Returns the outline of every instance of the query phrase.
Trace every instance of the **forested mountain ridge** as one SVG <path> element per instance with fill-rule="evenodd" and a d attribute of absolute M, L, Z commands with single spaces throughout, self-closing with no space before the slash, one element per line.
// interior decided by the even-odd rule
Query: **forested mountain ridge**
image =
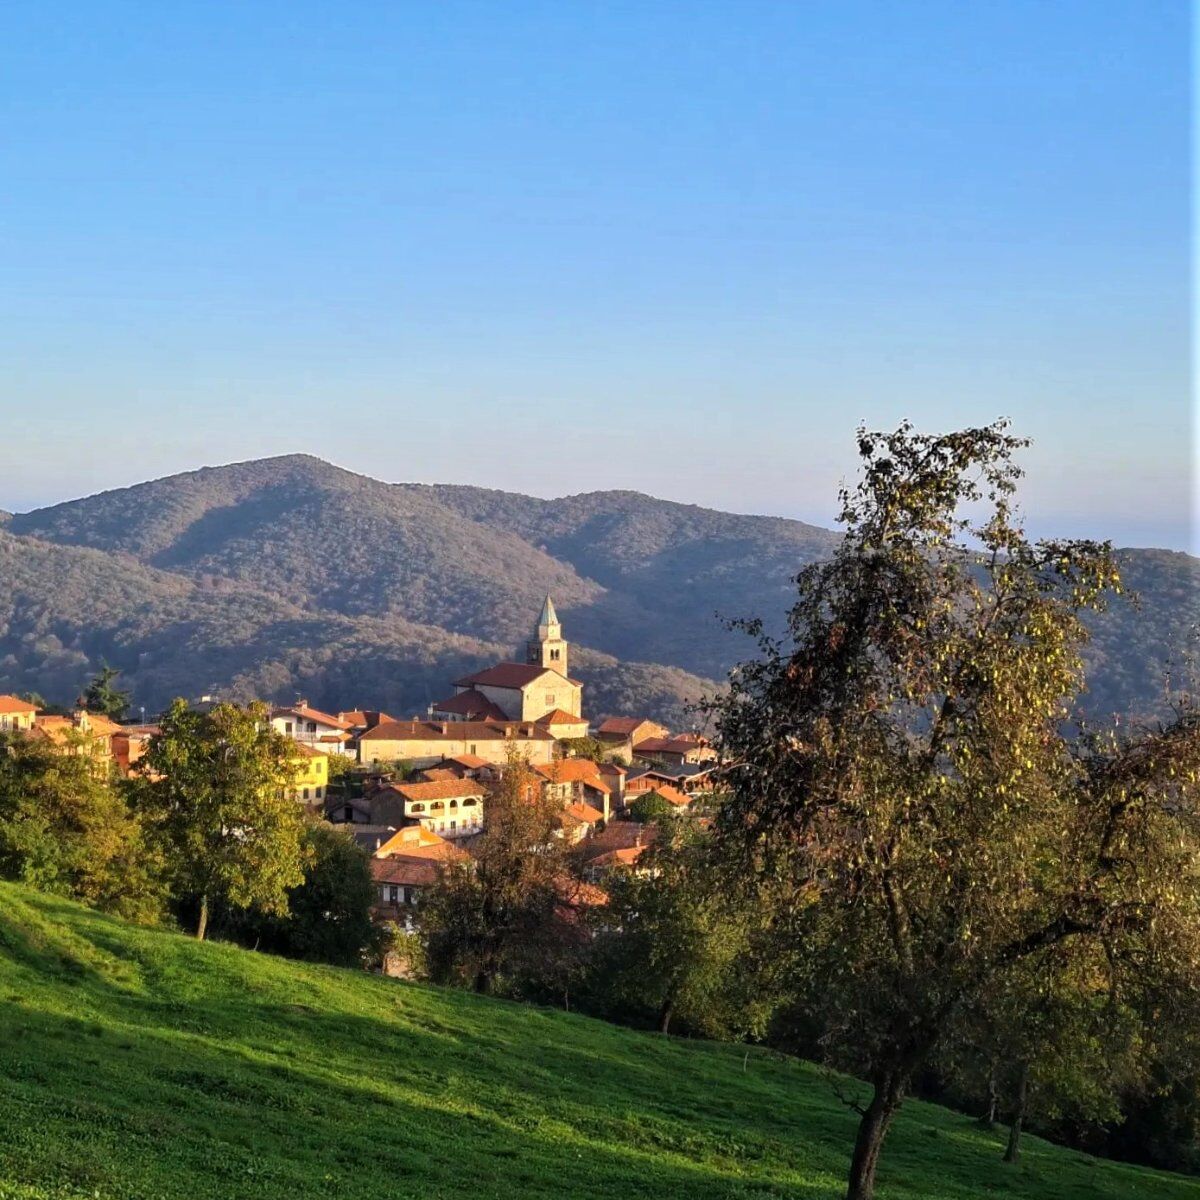
<path fill-rule="evenodd" d="M 585 680 L 587 713 L 640 710 L 682 725 L 686 706 L 753 648 L 716 617 L 759 615 L 777 630 L 793 595 L 795 571 L 830 552 L 836 533 L 787 519 L 729 514 L 618 490 L 547 500 L 473 487 L 382 483 L 302 454 L 190 472 L 0 519 L 0 691 L 34 689 L 61 699 L 104 660 L 122 669 L 147 708 L 213 688 L 279 699 L 303 691 L 314 704 L 371 704 L 408 714 L 421 711 L 459 674 L 509 654 L 526 637 L 543 595 L 552 593 L 575 648 L 571 671 Z M 1127 585 L 1141 593 L 1141 609 L 1122 599 L 1094 622 L 1089 705 L 1094 713 L 1148 711 L 1161 694 L 1164 667 L 1184 659 L 1200 619 L 1200 560 L 1171 551 L 1122 550 Z"/>

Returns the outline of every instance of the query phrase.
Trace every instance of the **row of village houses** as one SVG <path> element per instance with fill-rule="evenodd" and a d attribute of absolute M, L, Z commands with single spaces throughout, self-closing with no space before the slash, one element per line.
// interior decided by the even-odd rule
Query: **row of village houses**
<path fill-rule="evenodd" d="M 561 804 L 561 835 L 577 847 L 593 879 L 610 869 L 633 866 L 654 835 L 654 829 L 624 818 L 632 800 L 653 793 L 673 810 L 687 813 L 696 796 L 710 789 L 716 754 L 704 738 L 693 732 L 673 734 L 653 720 L 611 716 L 592 729 L 582 715 L 582 685 L 567 674 L 568 651 L 552 601 L 547 596 L 524 663 L 501 663 L 454 682 L 452 694 L 434 704 L 424 718 L 397 719 L 380 710 L 320 711 L 302 700 L 270 710 L 271 725 L 295 744 L 294 798 L 345 830 L 369 853 L 379 893 L 377 916 L 409 923 L 421 890 L 434 880 L 440 863 L 466 854 L 485 824 L 487 794 L 514 757 L 527 763 L 543 794 Z M 118 773 L 127 774 L 139 761 L 156 729 L 153 725 L 124 725 L 80 709 L 70 716 L 48 716 L 15 696 L 0 696 L 0 732 L 14 730 L 45 738 L 74 752 L 85 751 Z M 330 758 L 353 760 L 356 786 L 330 789 Z M 570 757 L 571 743 L 588 735 L 602 745 L 605 761 Z"/>

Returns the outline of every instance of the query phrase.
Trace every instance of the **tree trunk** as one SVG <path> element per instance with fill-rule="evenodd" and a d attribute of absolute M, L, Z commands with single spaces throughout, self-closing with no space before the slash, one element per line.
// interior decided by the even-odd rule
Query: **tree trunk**
<path fill-rule="evenodd" d="M 1021 1134 L 1027 1101 L 1028 1065 L 1022 1063 L 1018 1083 L 1015 1109 L 1003 1161 L 1014 1164 L 1019 1159 Z"/>
<path fill-rule="evenodd" d="M 994 1129 L 998 1114 L 998 1092 L 994 1068 L 989 1073 L 987 1082 L 986 1107 L 978 1122 L 982 1128 L 989 1131 Z"/>
<path fill-rule="evenodd" d="M 875 1177 L 880 1152 L 892 1120 L 902 1101 L 906 1081 L 899 1071 L 882 1076 L 876 1081 L 872 1098 L 860 1121 L 851 1163 L 846 1200 L 873 1200 Z"/>
<path fill-rule="evenodd" d="M 491 976 L 489 972 L 481 969 L 477 973 L 474 981 L 473 990 L 478 994 L 485 995 L 490 992 L 491 984 Z"/>
<path fill-rule="evenodd" d="M 669 1033 L 669 1029 L 670 1023 L 673 1013 L 674 1002 L 673 997 L 668 997 L 663 1003 L 659 1011 L 658 1024 L 658 1031 L 665 1035 Z"/>
<path fill-rule="evenodd" d="M 207 894 L 201 897 L 195 935 L 196 939 L 203 941 L 206 935 L 209 917 L 209 904 Z"/>

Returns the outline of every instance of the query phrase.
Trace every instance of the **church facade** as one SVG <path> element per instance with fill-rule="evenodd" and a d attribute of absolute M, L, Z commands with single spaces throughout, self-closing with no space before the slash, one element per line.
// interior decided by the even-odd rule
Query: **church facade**
<path fill-rule="evenodd" d="M 526 644 L 526 661 L 500 663 L 454 682 L 454 695 L 430 707 L 434 719 L 453 720 L 503 720 L 536 722 L 552 714 L 582 719 L 582 684 L 568 675 L 569 645 L 562 635 L 562 628 L 551 597 L 547 595 L 532 636 Z"/>

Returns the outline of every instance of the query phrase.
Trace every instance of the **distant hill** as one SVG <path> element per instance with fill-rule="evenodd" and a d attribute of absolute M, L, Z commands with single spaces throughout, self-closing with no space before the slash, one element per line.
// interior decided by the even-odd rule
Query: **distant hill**
<path fill-rule="evenodd" d="M 759 614 L 778 631 L 800 566 L 830 554 L 838 535 L 799 521 L 729 514 L 618 490 L 547 500 L 470 487 L 382 483 L 301 454 L 191 472 L 6 518 L 0 532 L 0 690 L 30 689 L 68 699 L 103 660 L 124 670 L 141 703 L 155 709 L 172 696 L 217 688 L 281 699 L 300 691 L 316 704 L 381 706 L 405 714 L 422 711 L 459 674 L 512 652 L 527 635 L 545 593 L 552 593 L 575 648 L 572 671 L 585 680 L 589 716 L 637 709 L 680 726 L 687 706 L 753 648 L 716 618 Z M 1163 551 L 1127 550 L 1122 555 L 1129 582 L 1143 594 L 1141 613 L 1122 601 L 1096 623 L 1090 703 L 1095 712 L 1149 710 L 1160 694 L 1163 663 L 1183 657 L 1200 617 L 1200 560 Z"/>
<path fill-rule="evenodd" d="M 857 1119 L 817 1067 L 763 1049 L 644 1034 L 568 1013 L 282 959 L 161 930 L 137 928 L 61 899 L 0 882 L 0 1189 L 13 1200 L 154 1197 L 164 1200 L 310 1200 L 406 1197 L 547 1200 L 759 1200 L 787 1196 L 823 1200 L 840 1196 Z M 1199 1191 L 1196 1180 L 1100 1160 L 1026 1136 L 1019 1167 L 1001 1163 L 1004 1130 L 984 1132 L 973 1117 L 911 1100 L 896 1119 L 880 1167 L 879 1200 L 970 1200 L 993 1195 L 1015 1200 L 1186 1200 Z"/>

